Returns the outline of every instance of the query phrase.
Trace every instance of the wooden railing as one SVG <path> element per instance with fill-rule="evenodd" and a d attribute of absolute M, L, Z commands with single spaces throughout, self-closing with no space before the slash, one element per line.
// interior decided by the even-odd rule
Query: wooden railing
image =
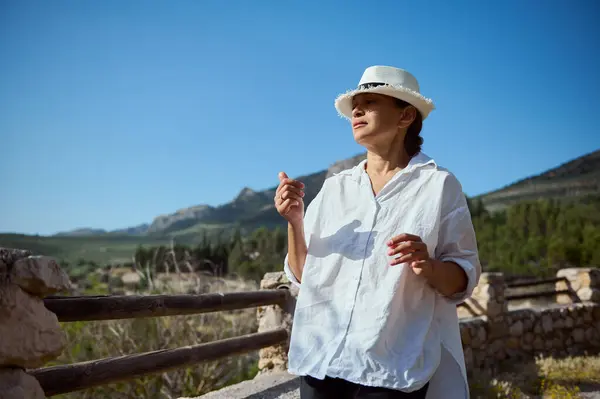
<path fill-rule="evenodd" d="M 79 363 L 29 370 L 30 374 L 36 377 L 47 396 L 51 396 L 90 388 L 101 385 L 130 380 L 144 376 L 163 372 L 225 357 L 242 354 L 283 343 L 289 339 L 289 329 L 276 327 L 271 330 L 197 345 L 101 359 Z M 53 296 L 44 298 L 45 306 L 57 315 L 60 322 L 91 321 L 186 315 L 248 308 L 271 305 L 285 306 L 291 295 L 289 289 L 264 289 L 259 291 L 194 295 L 109 296 L 73 296 L 65 297 Z M 547 279 L 540 279 L 516 283 L 502 284 L 506 289 L 564 283 L 566 287 L 570 287 L 568 279 L 562 277 Z M 572 294 L 571 290 L 548 290 L 522 294 L 512 294 L 501 296 L 505 301 L 554 296 L 561 294 Z M 458 306 L 469 306 L 465 303 Z M 487 306 L 483 306 L 484 312 Z"/>
<path fill-rule="evenodd" d="M 234 355 L 242 354 L 285 342 L 288 338 L 287 329 L 279 328 L 271 331 L 250 334 L 203 344 L 184 347 L 102 359 L 79 363 L 30 370 L 30 374 L 37 378 L 47 397 L 89 388 L 97 386 L 136 378 Z M 290 295 L 288 289 L 216 294 L 187 295 L 111 296 L 48 297 L 44 299 L 45 306 L 57 315 L 59 321 L 65 322 L 107 320 L 196 314 L 219 311 L 234 310 L 269 305 L 283 305 Z"/>
<path fill-rule="evenodd" d="M 519 301 L 527 299 L 547 298 L 556 299 L 561 295 L 566 294 L 574 302 L 579 302 L 577 295 L 571 288 L 570 281 L 566 278 L 561 276 L 552 278 L 534 279 L 523 281 L 506 283 L 504 277 L 499 276 L 498 273 L 490 273 L 497 276 L 492 278 L 493 282 L 491 283 L 494 287 L 491 291 L 484 288 L 482 293 L 475 291 L 467 301 L 463 302 L 458 305 L 459 317 L 464 317 L 485 315 L 489 315 L 488 308 L 491 303 L 495 310 L 495 313 L 506 311 L 511 301 Z M 521 288 L 536 287 L 545 285 L 553 285 L 545 289 L 539 289 L 533 292 L 513 292 Z M 563 286 L 567 289 L 556 289 Z M 486 285 L 485 281 L 482 285 Z M 565 284 L 557 284 L 561 282 Z M 487 283 L 490 283 L 489 278 Z"/>
<path fill-rule="evenodd" d="M 518 294 L 508 294 L 504 296 L 507 301 L 539 298 L 546 297 L 555 297 L 562 294 L 572 294 L 571 290 L 568 289 L 564 290 L 558 290 L 554 288 L 535 292 Z M 563 277 L 553 277 L 555 278 L 538 279 L 506 284 L 507 289 L 538 286 L 551 284 L 556 285 L 556 283 L 563 281 L 568 285 L 569 283 L 567 279 Z"/>

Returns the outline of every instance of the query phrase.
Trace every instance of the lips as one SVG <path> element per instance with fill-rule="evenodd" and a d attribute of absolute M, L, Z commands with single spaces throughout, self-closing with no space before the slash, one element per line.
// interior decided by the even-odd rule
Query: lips
<path fill-rule="evenodd" d="M 356 121 L 358 122 L 354 122 L 352 126 L 354 127 L 352 128 L 356 128 L 360 127 L 368 125 L 367 124 L 366 122 L 360 121 Z"/>

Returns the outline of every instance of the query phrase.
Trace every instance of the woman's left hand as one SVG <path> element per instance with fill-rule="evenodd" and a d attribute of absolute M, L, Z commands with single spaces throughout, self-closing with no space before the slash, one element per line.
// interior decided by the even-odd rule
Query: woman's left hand
<path fill-rule="evenodd" d="M 387 243 L 389 248 L 388 252 L 388 256 L 398 256 L 390 262 L 390 266 L 394 266 L 403 263 L 407 263 L 418 276 L 422 274 L 427 275 L 432 272 L 434 260 L 430 258 L 426 245 L 419 236 L 404 233 L 394 237 Z"/>

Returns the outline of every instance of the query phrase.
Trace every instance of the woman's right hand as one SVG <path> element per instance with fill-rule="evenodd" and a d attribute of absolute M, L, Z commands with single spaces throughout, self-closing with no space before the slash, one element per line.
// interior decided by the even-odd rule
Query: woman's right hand
<path fill-rule="evenodd" d="M 304 216 L 304 204 L 303 200 L 304 194 L 304 184 L 301 182 L 290 178 L 283 172 L 279 172 L 279 179 L 280 183 L 276 191 L 274 200 L 277 211 L 282 216 L 291 224 L 302 223 Z"/>

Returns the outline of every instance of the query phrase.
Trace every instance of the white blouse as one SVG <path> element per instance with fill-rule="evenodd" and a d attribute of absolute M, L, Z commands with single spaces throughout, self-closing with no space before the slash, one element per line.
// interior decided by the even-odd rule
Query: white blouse
<path fill-rule="evenodd" d="M 413 157 L 408 166 L 394 176 L 375 197 L 365 168 L 366 160 L 325 180 L 321 190 L 307 208 L 304 223 L 308 252 L 300 284 L 291 272 L 286 255 L 284 269 L 288 278 L 300 288 L 295 310 L 288 357 L 288 372 L 298 375 L 309 375 L 322 380 L 325 376 L 341 378 L 361 385 L 385 387 L 408 392 L 416 390 L 430 382 L 427 398 L 461 399 L 469 397 L 464 358 L 460 336 L 456 306 L 470 295 L 478 282 L 481 271 L 475 235 L 465 197 L 458 179 L 422 152 Z M 429 255 L 443 261 L 453 261 L 465 270 L 468 280 L 467 290 L 451 298 L 442 296 L 406 265 L 389 266 L 387 241 L 401 233 L 417 234 L 428 246 Z"/>

